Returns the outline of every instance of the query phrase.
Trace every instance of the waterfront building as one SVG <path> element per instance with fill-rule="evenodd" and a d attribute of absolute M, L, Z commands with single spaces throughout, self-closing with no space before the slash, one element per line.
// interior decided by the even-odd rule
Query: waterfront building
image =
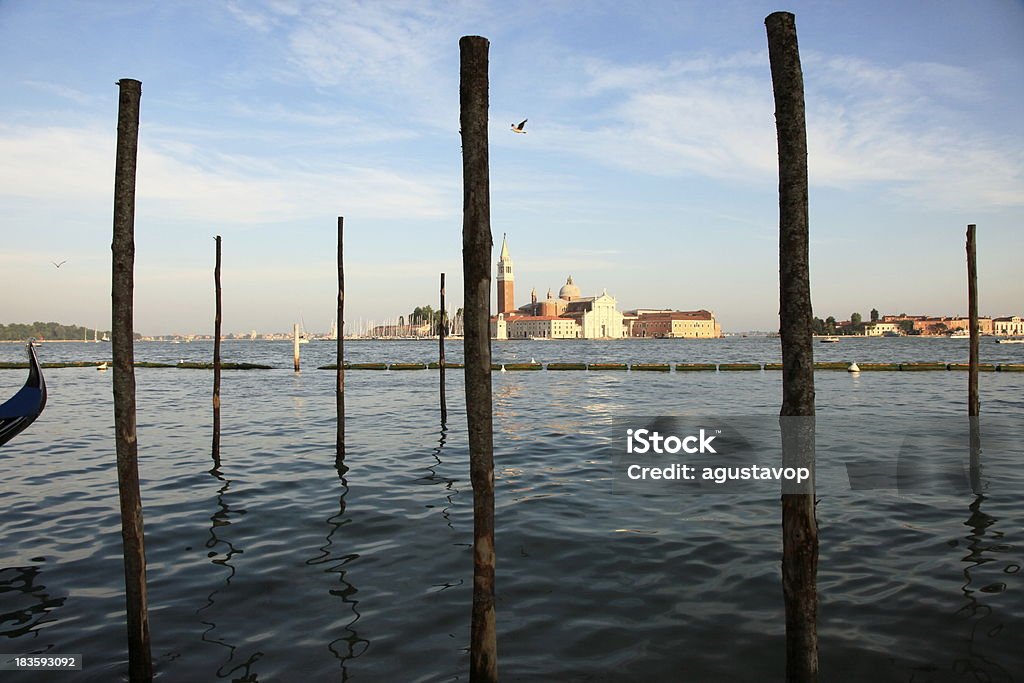
<path fill-rule="evenodd" d="M 1017 336 L 1024 335 L 1024 319 L 1020 316 L 999 317 L 993 320 L 993 333 L 997 336 Z"/>
<path fill-rule="evenodd" d="M 519 339 L 532 338 L 555 339 L 618 339 L 631 336 L 658 336 L 688 338 L 708 338 L 721 336 L 721 330 L 712 313 L 703 310 L 689 312 L 644 310 L 625 315 L 617 309 L 617 300 L 605 290 L 598 296 L 584 297 L 570 274 L 555 297 L 549 288 L 545 300 L 539 300 L 535 287 L 531 292 L 530 302 L 516 308 L 514 302 L 514 274 L 506 237 L 504 235 L 497 265 L 497 310 L 490 322 L 491 336 L 496 339 Z"/>
<path fill-rule="evenodd" d="M 626 312 L 626 335 L 633 337 L 680 338 L 717 338 L 722 336 L 721 328 L 715 318 L 713 313 L 707 310 L 687 311 L 640 309 Z"/>
<path fill-rule="evenodd" d="M 896 322 L 871 322 L 864 325 L 864 336 L 872 336 L 899 335 L 903 334 L 902 329 Z"/>
<path fill-rule="evenodd" d="M 970 321 L 968 317 L 929 317 L 914 320 L 914 329 L 923 335 L 941 335 L 960 330 L 969 331 Z M 989 317 L 978 317 L 978 327 L 980 334 L 993 335 L 993 319 Z"/>

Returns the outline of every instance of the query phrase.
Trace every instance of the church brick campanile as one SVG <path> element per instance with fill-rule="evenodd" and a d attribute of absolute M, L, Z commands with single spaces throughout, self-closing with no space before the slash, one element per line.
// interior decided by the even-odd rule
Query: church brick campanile
<path fill-rule="evenodd" d="M 499 260 L 497 264 L 497 313 L 503 313 L 507 314 L 515 311 L 514 296 L 514 282 L 513 265 L 509 254 L 505 233 L 503 239 Z"/>

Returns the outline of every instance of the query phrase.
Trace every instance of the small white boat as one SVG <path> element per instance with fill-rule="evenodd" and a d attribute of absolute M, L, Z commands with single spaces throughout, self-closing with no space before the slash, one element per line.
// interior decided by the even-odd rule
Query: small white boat
<path fill-rule="evenodd" d="M 838 343 L 840 339 L 836 336 L 827 336 L 819 339 L 820 343 Z"/>
<path fill-rule="evenodd" d="M 969 331 L 960 329 L 955 331 L 948 336 L 951 338 L 958 339 L 969 338 L 970 336 Z"/>
<path fill-rule="evenodd" d="M 1024 344 L 1024 338 L 1009 338 L 1005 339 L 996 339 L 996 343 L 1005 344 Z"/>

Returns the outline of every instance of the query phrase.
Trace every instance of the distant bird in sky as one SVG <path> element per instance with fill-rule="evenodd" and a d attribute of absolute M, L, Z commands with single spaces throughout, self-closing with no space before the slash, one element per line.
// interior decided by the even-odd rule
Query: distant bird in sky
<path fill-rule="evenodd" d="M 59 263 L 54 262 L 50 262 L 58 269 L 68 261 L 64 260 Z"/>
<path fill-rule="evenodd" d="M 511 124 L 511 130 L 516 133 L 525 134 L 528 132 L 523 129 L 528 119 L 524 119 L 523 121 L 518 124 Z"/>

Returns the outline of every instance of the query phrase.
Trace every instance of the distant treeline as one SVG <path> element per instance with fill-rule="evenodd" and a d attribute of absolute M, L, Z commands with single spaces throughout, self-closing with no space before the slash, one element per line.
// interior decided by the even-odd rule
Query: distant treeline
<path fill-rule="evenodd" d="M 80 340 L 87 339 L 91 341 L 94 338 L 94 329 L 75 325 L 64 325 L 54 322 L 37 322 L 31 323 L 14 323 L 6 325 L 0 324 L 0 341 L 26 341 L 31 338 L 43 340 Z M 99 330 L 95 336 L 101 338 L 105 335 L 109 335 L 109 331 Z"/>

